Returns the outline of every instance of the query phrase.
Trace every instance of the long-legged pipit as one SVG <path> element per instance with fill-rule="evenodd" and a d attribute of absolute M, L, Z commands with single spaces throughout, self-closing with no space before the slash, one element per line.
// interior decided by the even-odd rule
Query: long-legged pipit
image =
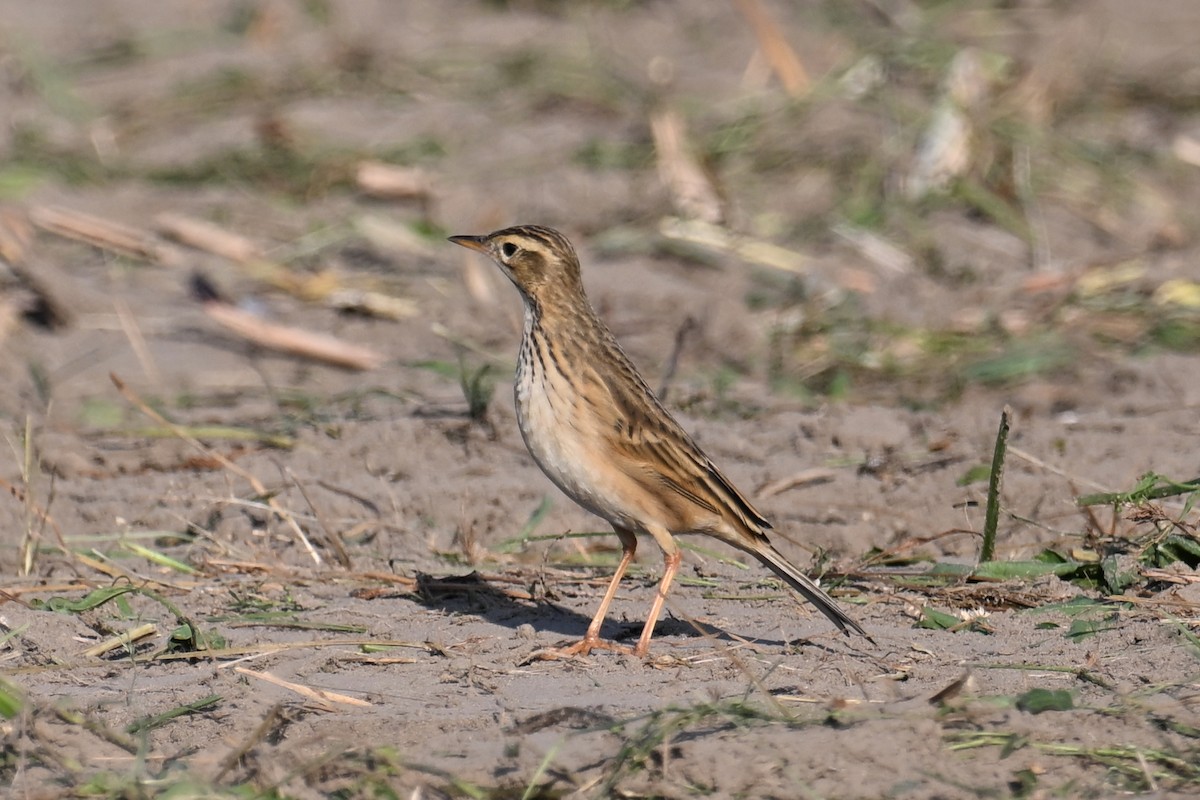
<path fill-rule="evenodd" d="M 549 478 L 572 500 L 613 525 L 624 552 L 584 638 L 559 655 L 587 654 L 592 648 L 629 649 L 600 639 L 601 626 L 623 576 L 635 553 L 638 532 L 651 535 L 665 554 L 665 569 L 634 654 L 645 656 L 668 591 L 682 561 L 676 534 L 699 533 L 713 536 L 754 556 L 814 605 L 845 634 L 850 629 L 867 636 L 858 623 L 843 612 L 831 598 L 773 547 L 765 533 L 771 526 L 704 453 L 661 404 L 591 306 L 584 292 L 577 255 L 568 240 L 555 230 L 538 226 L 517 226 L 482 236 L 452 236 L 450 241 L 490 256 L 518 289 L 524 302 L 524 330 L 516 369 L 515 396 L 519 428 L 532 457 Z"/>

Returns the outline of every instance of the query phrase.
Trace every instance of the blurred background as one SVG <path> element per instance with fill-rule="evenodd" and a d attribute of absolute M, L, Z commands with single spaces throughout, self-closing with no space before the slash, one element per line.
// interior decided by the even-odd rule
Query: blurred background
<path fill-rule="evenodd" d="M 431 306 L 422 277 L 460 263 L 440 237 L 526 221 L 559 226 L 597 258 L 668 262 L 698 272 L 736 265 L 741 309 L 693 308 L 713 357 L 695 356 L 720 382 L 746 374 L 796 398 L 937 403 L 973 386 L 1020 385 L 1032 379 L 1071 376 L 1023 398 L 1034 405 L 1068 409 L 1098 387 L 1078 385 L 1079 370 L 1110 372 L 1122 359 L 1153 352 L 1194 354 L 1200 346 L 1200 270 L 1195 255 L 1200 166 L 1200 58 L 1194 45 L 1200 10 L 1186 0 L 1137 8 L 1123 2 L 773 2 L 762 0 L 691 2 L 340 2 L 321 0 L 0 3 L 0 197 L 5 202 L 6 284 L 3 334 L 41 378 L 13 359 L 3 407 L 18 418 L 31 395 L 95 379 L 133 354 L 138 372 L 159 382 L 198 381 L 194 357 L 213 355 L 143 329 L 143 354 L 129 352 L 130 321 L 144 315 L 151 330 L 188 317 L 187 268 L 198 264 L 237 303 L 274 291 L 275 314 L 301 313 L 315 328 L 348 327 L 326 312 L 402 319 Z M 462 292 L 463 302 L 489 305 L 503 288 L 483 265 L 466 265 L 462 280 L 435 293 Z M 74 211 L 136 228 L 124 244 L 87 227 Z M 217 225 L 191 241 L 165 213 Z M 52 262 L 40 282 L 21 261 Z M 385 355 L 418 358 L 417 351 L 383 345 Z M 233 254 L 205 237 L 236 236 Z M 348 293 L 380 291 L 378 307 Z M 350 335 L 391 337 L 375 325 Z M 247 261 L 271 262 L 277 271 L 247 269 Z M 76 344 L 94 354 L 69 365 Z M 748 309 L 760 322 L 726 322 Z M 593 268 L 588 283 L 605 284 L 604 271 Z M 113 321 L 115 296 L 127 321 Z"/>

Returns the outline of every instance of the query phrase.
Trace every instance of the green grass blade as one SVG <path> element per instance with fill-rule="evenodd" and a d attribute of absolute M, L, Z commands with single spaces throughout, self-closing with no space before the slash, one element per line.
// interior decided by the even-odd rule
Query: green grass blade
<path fill-rule="evenodd" d="M 980 564 L 994 560 L 996 534 L 999 512 L 1000 496 L 1008 437 L 1011 421 L 1011 409 L 1006 405 L 1002 410 L 1000 423 L 996 437 L 989 483 L 982 544 L 979 557 Z"/>
<path fill-rule="evenodd" d="M 151 562 L 184 574 L 193 575 L 200 573 L 196 569 L 178 560 L 157 551 L 133 542 L 126 541 L 121 544 L 127 551 L 144 558 Z"/>
<path fill-rule="evenodd" d="M 206 710 L 218 704 L 223 698 L 218 694 L 213 694 L 196 701 L 180 706 L 163 713 L 134 721 L 126 727 L 126 733 L 136 734 L 158 728 L 179 717 Z"/>

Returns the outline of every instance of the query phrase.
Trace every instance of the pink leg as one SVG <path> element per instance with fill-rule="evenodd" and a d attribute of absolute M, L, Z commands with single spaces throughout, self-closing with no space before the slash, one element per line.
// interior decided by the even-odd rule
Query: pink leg
<path fill-rule="evenodd" d="M 617 592 L 620 583 L 635 554 L 637 543 L 636 535 L 624 529 L 614 529 L 620 539 L 622 546 L 622 557 L 601 601 L 600 605 L 587 630 L 584 639 L 571 646 L 555 650 L 546 651 L 542 656 L 549 659 L 581 655 L 587 655 L 592 649 L 597 648 L 629 653 L 634 652 L 623 645 L 601 640 L 600 632 L 610 606 Z"/>
<path fill-rule="evenodd" d="M 642 657 L 647 654 L 655 626 L 662 609 L 671 584 L 681 564 L 682 554 L 675 546 L 669 551 L 664 552 L 665 569 L 641 636 L 633 652 L 637 656 Z M 670 544 L 675 545 L 673 539 Z"/>

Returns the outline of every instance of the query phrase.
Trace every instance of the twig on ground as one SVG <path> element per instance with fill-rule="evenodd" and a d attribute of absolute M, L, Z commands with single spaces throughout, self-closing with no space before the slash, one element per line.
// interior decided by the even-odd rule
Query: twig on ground
<path fill-rule="evenodd" d="M 419 167 L 401 166 L 377 161 L 368 160 L 358 163 L 355 178 L 358 189 L 369 196 L 388 200 L 403 199 L 415 199 L 426 201 L 430 198 L 433 188 L 433 179 L 428 171 Z"/>
<path fill-rule="evenodd" d="M 329 335 L 268 322 L 248 312 L 222 301 L 209 299 L 203 302 L 203 310 L 212 319 L 240 337 L 268 349 L 304 357 L 355 370 L 370 370 L 381 366 L 386 359 L 382 354 L 370 348 L 345 342 Z"/>
<path fill-rule="evenodd" d="M 820 467 L 802 470 L 784 478 L 764 484 L 756 490 L 755 495 L 756 499 L 763 499 L 771 497 L 797 487 L 825 483 L 833 480 L 837 473 L 834 469 Z"/>
<path fill-rule="evenodd" d="M 291 470 L 287 468 L 286 473 L 308 505 L 314 517 L 324 532 L 327 540 L 334 551 L 337 560 L 340 566 L 347 570 L 351 568 L 351 561 L 341 536 L 330 526 L 326 523 L 322 514 L 310 497 L 305 487 Z"/>
<path fill-rule="evenodd" d="M 678 213 L 689 219 L 698 219 L 710 224 L 719 225 L 724 219 L 723 204 L 721 198 L 709 177 L 688 146 L 684 121 L 678 113 L 672 110 L 659 110 L 652 115 L 650 121 L 660 178 L 669 191 Z"/>
<path fill-rule="evenodd" d="M 146 623 L 111 637 L 84 651 L 83 656 L 90 658 L 95 658 L 117 648 L 127 646 L 139 640 L 157 634 L 157 626 L 152 623 Z"/>
<path fill-rule="evenodd" d="M 366 701 L 336 692 L 314 688 L 297 683 L 285 680 L 266 672 L 258 672 L 242 667 L 234 667 L 234 671 L 242 675 L 259 679 L 292 691 L 317 703 L 328 710 L 333 710 L 329 703 L 339 703 L 345 705 L 370 708 L 372 704 Z"/>
<path fill-rule="evenodd" d="M 779 26 L 760 0 L 734 0 L 734 4 L 751 26 L 761 49 L 768 62 L 789 95 L 796 98 L 809 92 L 811 82 L 808 74 L 800 59 L 783 34 Z"/>
<path fill-rule="evenodd" d="M 133 258 L 171 265 L 179 264 L 184 259 L 178 249 L 162 241 L 150 232 L 88 214 L 59 207 L 37 206 L 30 210 L 30 218 L 36 226 L 50 233 L 89 244 L 100 249 Z"/>

